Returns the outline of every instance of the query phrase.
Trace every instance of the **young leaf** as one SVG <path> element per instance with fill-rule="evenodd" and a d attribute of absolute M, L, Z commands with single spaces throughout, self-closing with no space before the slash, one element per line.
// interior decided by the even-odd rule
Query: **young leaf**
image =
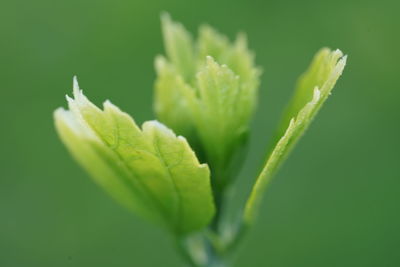
<path fill-rule="evenodd" d="M 189 104 L 189 111 L 192 116 L 194 124 L 207 156 L 207 159 L 213 171 L 217 181 L 214 181 L 217 187 L 222 188 L 228 183 L 229 176 L 225 173 L 230 167 L 231 160 L 235 153 L 237 148 L 243 145 L 247 136 L 248 127 L 247 123 L 249 118 L 242 119 L 244 106 L 242 102 L 243 92 L 239 81 L 239 77 L 232 72 L 226 65 L 220 65 L 211 57 L 207 57 L 206 65 L 202 70 L 197 73 L 196 81 L 197 87 L 197 94 L 196 96 L 190 88 L 183 88 L 182 93 Z"/>
<path fill-rule="evenodd" d="M 278 132 L 283 134 L 277 142 L 269 155 L 265 165 L 257 179 L 245 207 L 244 219 L 245 223 L 250 224 L 254 219 L 266 187 L 278 168 L 287 157 L 289 153 L 308 127 L 319 110 L 330 94 L 337 80 L 341 75 L 346 63 L 346 58 L 340 50 L 332 51 L 326 48 L 318 52 L 308 70 L 299 79 L 295 93 L 284 115 Z"/>
<path fill-rule="evenodd" d="M 192 37 L 180 23 L 174 22 L 170 19 L 170 17 L 167 13 L 163 13 L 161 17 L 162 23 L 162 27 L 164 39 L 165 46 L 168 57 L 171 61 L 171 63 L 175 66 L 177 71 L 182 75 L 183 79 L 188 80 L 192 79 L 195 73 L 194 56 L 194 49 Z"/>
<path fill-rule="evenodd" d="M 158 56 L 156 60 L 157 80 L 155 86 L 155 110 L 158 118 L 176 132 L 184 135 L 202 158 L 209 163 L 213 174 L 213 184 L 221 188 L 225 187 L 232 178 L 232 167 L 236 158 L 244 144 L 248 133 L 249 122 L 256 106 L 257 92 L 259 82 L 260 70 L 254 66 L 254 55 L 248 50 L 245 36 L 241 33 L 233 44 L 228 39 L 208 26 L 201 26 L 198 41 L 193 45 L 190 36 L 182 25 L 171 21 L 167 15 L 162 15 L 162 22 L 167 58 Z M 185 70 L 181 66 L 185 64 Z"/>
<path fill-rule="evenodd" d="M 104 104 L 104 110 L 99 109 L 86 98 L 75 81 L 74 86 L 74 99 L 68 97 L 69 110 L 58 109 L 55 113 L 55 121 L 57 130 L 62 140 L 75 158 L 92 176 L 96 182 L 104 188 L 115 198 L 145 218 L 161 223 L 178 235 L 185 234 L 205 227 L 212 218 L 214 211 L 209 175 L 209 170 L 207 165 L 199 163 L 195 155 L 184 138 L 176 135 L 164 125 L 155 121 L 144 122 L 141 130 L 129 115 L 121 111 L 107 100 Z"/>
<path fill-rule="evenodd" d="M 187 100 L 182 95 L 182 91 L 184 88 L 189 86 L 184 80 L 182 76 L 178 74 L 173 65 L 166 60 L 163 56 L 158 56 L 155 62 L 155 66 L 157 73 L 157 79 L 155 83 L 155 94 L 154 109 L 158 119 L 173 129 L 178 134 L 186 137 L 187 138 L 194 139 L 195 136 L 194 131 L 194 127 L 191 116 L 188 112 L 189 109 Z"/>

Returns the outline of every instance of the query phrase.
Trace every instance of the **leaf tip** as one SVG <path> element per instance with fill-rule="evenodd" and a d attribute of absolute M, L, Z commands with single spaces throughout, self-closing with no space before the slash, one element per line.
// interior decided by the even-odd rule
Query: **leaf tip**
<path fill-rule="evenodd" d="M 164 25 L 164 23 L 168 23 L 171 22 L 171 18 L 170 14 L 166 11 L 161 11 L 160 14 L 161 21 Z"/>
<path fill-rule="evenodd" d="M 68 112 L 62 107 L 57 108 L 55 111 L 54 109 L 53 116 L 54 120 L 56 120 L 56 121 L 66 112 Z"/>
<path fill-rule="evenodd" d="M 76 75 L 74 75 L 73 78 L 73 92 L 74 96 L 78 95 L 80 90 L 78 80 Z"/>

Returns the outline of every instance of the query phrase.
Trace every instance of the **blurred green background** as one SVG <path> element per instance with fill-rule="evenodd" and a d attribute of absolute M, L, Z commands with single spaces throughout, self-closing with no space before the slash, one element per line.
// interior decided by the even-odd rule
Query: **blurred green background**
<path fill-rule="evenodd" d="M 177 266 L 181 263 L 168 236 L 158 228 L 139 219 L 115 203 L 97 187 L 71 158 L 57 137 L 53 127 L 52 113 L 55 108 L 65 105 L 64 95 L 71 92 L 73 75 L 77 74 L 86 95 L 99 104 L 107 98 L 132 115 L 139 122 L 154 118 L 151 107 L 153 83 L 155 78 L 153 63 L 155 55 L 163 52 L 159 16 L 162 10 L 170 12 L 173 18 L 182 22 L 194 33 L 201 22 L 207 22 L 232 38 L 238 30 L 247 32 L 251 49 L 257 53 L 256 62 L 264 68 L 258 112 L 253 122 L 252 141 L 247 162 L 239 180 L 240 188 L 248 188 L 262 162 L 263 153 L 281 112 L 291 94 L 296 79 L 305 69 L 315 52 L 323 46 L 340 49 L 349 55 L 348 65 L 333 94 L 312 126 L 269 188 L 258 223 L 237 254 L 237 266 L 311 267 L 400 266 L 400 116 L 399 60 L 400 36 L 399 1 L 205 1 L 122 1 L 2 0 L 0 4 L 0 86 L 1 94 L 0 117 L 1 121 L 0 234 L 0 267 L 89 266 Z M 240 190 L 237 199 L 242 199 L 247 190 Z"/>

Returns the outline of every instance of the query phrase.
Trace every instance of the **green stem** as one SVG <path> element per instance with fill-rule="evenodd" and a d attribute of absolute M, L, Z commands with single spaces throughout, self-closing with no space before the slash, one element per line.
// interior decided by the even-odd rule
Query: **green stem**
<path fill-rule="evenodd" d="M 229 266 L 224 257 L 223 253 L 219 252 L 212 243 L 208 242 L 208 252 L 207 263 L 203 266 L 206 267 L 227 267 Z"/>
<path fill-rule="evenodd" d="M 194 236 L 183 238 L 177 238 L 177 247 L 180 254 L 185 261 L 188 266 L 195 267 L 227 267 L 229 266 L 225 259 L 225 255 L 211 239 L 207 238 L 205 234 Z"/>
<path fill-rule="evenodd" d="M 186 244 L 185 239 L 179 238 L 176 241 L 177 249 L 179 253 L 186 263 L 191 267 L 200 267 L 196 261 L 188 248 Z"/>
<path fill-rule="evenodd" d="M 240 222 L 236 224 L 225 224 L 225 215 L 226 209 L 225 205 L 228 198 L 226 188 L 223 188 L 214 186 L 214 198 L 216 209 L 216 213 L 208 229 L 208 231 L 179 239 L 178 242 L 178 246 L 180 253 L 188 265 L 192 267 L 227 267 L 231 266 L 228 260 L 230 257 L 246 231 L 246 227 L 241 220 L 242 216 L 240 216 Z"/>

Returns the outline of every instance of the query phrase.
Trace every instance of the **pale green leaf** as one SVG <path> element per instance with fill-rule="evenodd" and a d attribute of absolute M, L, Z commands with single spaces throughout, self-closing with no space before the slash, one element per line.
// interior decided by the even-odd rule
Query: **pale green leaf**
<path fill-rule="evenodd" d="M 249 123 L 255 108 L 259 83 L 260 70 L 255 67 L 253 54 L 248 50 L 245 34 L 239 34 L 235 42 L 231 43 L 227 38 L 208 26 L 201 26 L 197 42 L 193 46 L 190 36 L 181 24 L 172 22 L 167 15 L 162 15 L 162 23 L 167 57 L 157 57 L 156 61 L 157 79 L 155 86 L 155 111 L 160 121 L 171 127 L 174 131 L 185 136 L 196 151 L 210 166 L 213 173 L 213 182 L 222 188 L 232 177 L 231 166 L 237 165 L 234 160 L 245 142 L 248 133 Z M 188 75 L 187 71 L 182 69 L 182 64 L 194 75 Z M 186 49 L 179 49 L 178 46 L 184 46 Z M 188 51 L 193 51 L 190 56 Z"/>
<path fill-rule="evenodd" d="M 195 72 L 194 57 L 194 46 L 193 42 L 192 37 L 180 23 L 174 22 L 170 19 L 170 17 L 167 13 L 163 13 L 161 17 L 164 42 L 168 58 L 175 67 L 177 71 L 181 74 L 184 80 L 191 80 L 194 76 Z"/>
<path fill-rule="evenodd" d="M 203 66 L 205 60 L 208 55 L 220 62 L 226 62 L 231 54 L 232 46 L 227 37 L 217 32 L 215 29 L 208 25 L 203 25 L 199 27 L 198 48 L 198 59 Z"/>
<path fill-rule="evenodd" d="M 211 57 L 207 57 L 206 66 L 198 72 L 196 79 L 197 91 L 196 95 L 191 88 L 183 88 L 182 93 L 189 103 L 189 111 L 192 116 L 195 127 L 206 152 L 207 158 L 212 170 L 216 173 L 216 178 L 218 187 L 223 187 L 229 178 L 225 172 L 231 167 L 229 166 L 237 148 L 242 145 L 247 135 L 248 126 L 243 120 L 247 122 L 249 118 L 242 119 L 242 101 L 243 96 L 238 76 L 233 73 L 226 65 L 220 65 Z"/>
<path fill-rule="evenodd" d="M 337 80 L 341 75 L 346 63 L 346 56 L 344 56 L 340 50 L 332 51 L 326 48 L 318 52 L 309 68 L 300 78 L 295 92 L 281 123 L 281 127 L 278 131 L 281 133 L 284 128 L 282 135 L 275 145 L 268 157 L 265 165 L 257 179 L 245 207 L 244 219 L 246 223 L 251 223 L 254 219 L 256 213 L 266 187 L 275 173 L 277 169 L 287 157 L 289 153 L 308 127 L 322 105 L 326 100 L 330 94 Z"/>
<path fill-rule="evenodd" d="M 241 123 L 247 125 L 256 105 L 258 94 L 259 78 L 261 74 L 261 69 L 255 66 L 254 55 L 248 48 L 247 43 L 247 39 L 244 33 L 238 34 L 234 43 L 230 43 L 227 37 L 219 33 L 211 27 L 207 25 L 203 25 L 199 30 L 198 47 L 199 47 L 198 60 L 200 62 L 199 66 L 203 66 L 207 56 L 211 56 L 214 60 L 220 64 L 225 65 L 238 77 L 241 89 L 239 106 L 240 110 L 236 113 L 240 116 L 234 119 L 241 120 Z"/>
<path fill-rule="evenodd" d="M 142 216 L 154 221 L 160 222 L 176 234 L 183 234 L 200 229 L 207 225 L 213 216 L 214 210 L 208 169 L 207 165 L 199 163 L 195 155 L 184 138 L 176 135 L 164 125 L 155 121 L 145 122 L 141 130 L 129 115 L 121 111 L 107 100 L 104 104 L 104 110 L 99 109 L 89 101 L 75 83 L 74 90 L 74 99 L 68 97 L 69 107 L 68 111 L 60 109 L 55 112 L 56 127 L 61 138 L 72 154 L 83 167 L 91 174 L 93 178 L 115 198 Z"/>
<path fill-rule="evenodd" d="M 187 111 L 189 108 L 186 99 L 181 96 L 181 92 L 185 87 L 189 87 L 189 85 L 185 83 L 182 77 L 175 70 L 172 64 L 171 64 L 162 56 L 158 56 L 156 59 L 155 65 L 157 73 L 157 79 L 155 83 L 155 94 L 154 109 L 158 119 L 173 129 L 177 134 L 182 135 L 188 138 L 193 135 L 193 130 L 194 132 L 191 116 Z"/>
<path fill-rule="evenodd" d="M 295 117 L 299 111 L 312 97 L 313 93 L 312 88 L 318 87 L 321 91 L 324 90 L 330 92 L 332 89 L 336 80 L 332 81 L 329 80 L 335 70 L 338 61 L 343 55 L 340 50 L 332 51 L 328 48 L 322 48 L 314 57 L 309 67 L 305 73 L 300 76 L 297 82 L 295 92 L 286 109 L 278 129 L 278 137 L 282 136 L 284 132 L 285 132 L 291 118 Z M 325 95 L 328 96 L 329 92 Z"/>

